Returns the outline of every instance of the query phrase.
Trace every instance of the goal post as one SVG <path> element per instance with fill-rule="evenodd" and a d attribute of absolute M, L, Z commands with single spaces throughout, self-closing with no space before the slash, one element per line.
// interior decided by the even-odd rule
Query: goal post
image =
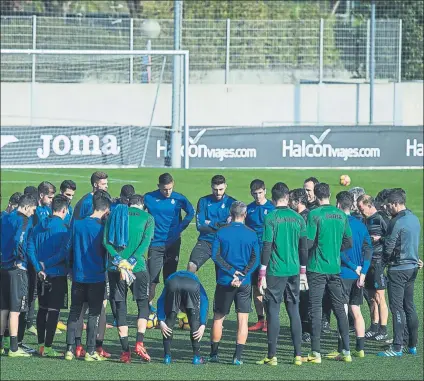
<path fill-rule="evenodd" d="M 189 156 L 184 154 L 188 149 L 189 139 L 188 110 L 189 54 L 188 50 L 99 50 L 35 49 L 1 49 L 1 69 L 2 103 L 1 115 L 2 133 L 1 164 L 2 168 L 35 166 L 40 167 L 69 167 L 85 165 L 89 166 L 118 167 L 169 166 L 172 153 L 171 146 L 184 156 L 183 167 L 189 169 Z M 172 100 L 173 57 L 181 58 L 182 75 L 176 90 L 180 92 L 180 103 L 176 106 Z M 182 122 L 173 129 L 173 117 L 177 112 Z M 177 143 L 171 143 L 173 135 L 181 137 Z M 11 135 L 17 140 L 9 142 Z"/>

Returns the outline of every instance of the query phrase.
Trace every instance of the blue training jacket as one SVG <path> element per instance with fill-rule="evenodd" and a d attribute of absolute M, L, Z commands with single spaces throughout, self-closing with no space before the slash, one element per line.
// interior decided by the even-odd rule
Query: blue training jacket
<path fill-rule="evenodd" d="M 245 222 L 246 226 L 250 228 L 256 232 L 260 246 L 262 243 L 262 239 L 264 227 L 264 220 L 265 216 L 274 210 L 275 208 L 274 204 L 268 199 L 264 205 L 259 205 L 255 202 L 253 202 L 247 206 L 247 216 Z"/>
<path fill-rule="evenodd" d="M 63 248 L 69 242 L 69 230 L 63 219 L 57 216 L 51 216 L 41 221 L 33 230 L 31 235 L 28 240 L 27 253 L 32 262 L 37 273 L 42 270 L 41 262 L 43 262 L 45 266 L 44 272 L 50 276 L 63 276 L 68 274 L 67 264 L 68 258 Z"/>
<path fill-rule="evenodd" d="M 349 215 L 348 220 L 352 233 L 352 247 L 345 251 L 341 252 L 341 268 L 340 277 L 346 279 L 358 279 L 359 277 L 355 271 L 358 266 L 362 267 L 361 273 L 366 275 L 369 268 L 372 256 L 373 249 L 369 233 L 365 225 L 355 216 Z"/>
<path fill-rule="evenodd" d="M 188 271 L 178 271 L 168 276 L 165 282 L 164 288 L 161 295 L 158 300 L 157 305 L 157 315 L 159 321 L 166 321 L 165 306 L 167 287 L 167 283 L 172 279 L 176 277 L 185 278 L 189 278 L 194 280 L 199 283 L 200 289 L 200 313 L 199 311 L 201 325 L 206 325 L 207 321 L 208 313 L 208 298 L 206 292 L 199 279 L 195 274 Z"/>
<path fill-rule="evenodd" d="M 230 214 L 231 205 L 237 200 L 225 194 L 221 200 L 217 200 L 213 194 L 200 198 L 197 205 L 196 224 L 197 229 L 200 233 L 198 239 L 212 243 L 217 230 L 226 225 Z M 206 224 L 207 219 L 211 223 Z"/>
<path fill-rule="evenodd" d="M 70 226 L 73 215 L 73 208 L 70 204 L 68 207 L 68 212 L 66 216 L 65 215 L 64 223 L 69 226 Z"/>
<path fill-rule="evenodd" d="M 36 209 L 33 218 L 33 225 L 34 227 L 43 220 L 53 214 L 50 206 L 46 205 L 38 205 Z"/>
<path fill-rule="evenodd" d="M 73 213 L 73 220 L 80 220 L 85 218 L 93 214 L 93 195 L 92 193 L 88 193 L 79 200 L 75 206 Z"/>
<path fill-rule="evenodd" d="M 107 259 L 106 250 L 103 245 L 103 240 L 104 226 L 101 220 L 97 218 L 87 217 L 81 220 L 75 220 L 72 225 L 68 243 L 64 248 L 65 253 L 60 255 L 69 256 L 69 267 L 71 268 L 73 281 L 81 283 L 97 283 L 105 281 L 105 275 L 107 267 Z"/>
<path fill-rule="evenodd" d="M 195 212 L 193 207 L 185 196 L 174 191 L 168 199 L 158 190 L 144 194 L 144 201 L 145 209 L 154 217 L 155 223 L 154 236 L 151 243 L 151 246 L 162 246 L 169 245 L 179 239 L 181 234 L 187 227 L 194 217 Z M 186 216 L 182 218 L 181 210 L 185 210 Z"/>
<path fill-rule="evenodd" d="M 260 252 L 258 239 L 256 233 L 242 223 L 238 222 L 234 222 L 222 228 L 216 233 L 212 248 L 212 258 L 218 267 L 218 276 L 217 283 L 221 285 L 229 286 L 232 282 L 235 271 L 241 271 L 244 275 L 243 284 L 250 284 L 252 274 L 260 264 Z"/>
<path fill-rule="evenodd" d="M 16 210 L 2 216 L 1 223 L 1 250 L 0 254 L 1 260 L 1 269 L 11 269 L 20 264 L 27 269 L 28 262 L 28 258 L 26 250 L 28 237 L 31 233 L 33 225 L 32 217 L 27 217 Z"/>

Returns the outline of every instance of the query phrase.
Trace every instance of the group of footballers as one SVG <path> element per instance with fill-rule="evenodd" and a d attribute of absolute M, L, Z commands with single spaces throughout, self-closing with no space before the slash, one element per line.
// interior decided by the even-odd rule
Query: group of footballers
<path fill-rule="evenodd" d="M 164 364 L 172 363 L 171 348 L 175 320 L 179 313 L 186 314 L 189 323 L 194 365 L 219 361 L 219 347 L 224 321 L 234 302 L 238 325 L 233 365 L 243 365 L 242 354 L 250 331 L 267 331 L 268 354 L 256 364 L 278 365 L 276 354 L 280 325 L 280 309 L 283 301 L 289 318 L 293 350 L 293 364 L 300 365 L 304 362 L 321 363 L 321 332 L 328 332 L 331 311 L 337 319 L 338 349 L 325 357 L 350 363 L 353 357 L 364 357 L 365 338 L 390 343 L 387 332 L 388 310 L 385 293 L 387 286 L 389 305 L 393 318 L 393 339 L 391 345 L 377 355 L 387 357 L 417 354 L 418 319 L 413 300 L 415 279 L 422 262 L 418 256 L 420 221 L 406 206 L 406 193 L 400 188 L 382 190 L 375 198 L 358 187 L 336 194 L 336 205 L 330 205 L 330 186 L 313 177 L 306 179 L 302 188 L 290 190 L 284 182 L 278 182 L 272 188 L 269 201 L 264 181 L 257 179 L 251 182 L 250 191 L 254 201 L 248 205 L 229 196 L 225 176 L 217 175 L 211 179 L 211 194 L 199 198 L 196 211 L 186 197 L 174 190 L 174 179 L 168 172 L 159 176 L 158 189 L 143 195 L 136 193 L 133 185 L 124 185 L 118 198 L 112 198 L 108 192 L 108 174 L 96 171 L 91 177 L 92 192 L 83 196 L 72 209 L 70 203 L 76 191 L 76 183 L 70 180 L 63 181 L 58 195 L 54 185 L 47 181 L 11 196 L 8 207 L 1 216 L 0 352 L 11 357 L 30 357 L 29 348 L 23 344 L 25 330 L 32 327 L 35 299 L 38 294 L 38 310 L 34 332 L 38 335 L 37 354 L 46 357 L 64 356 L 52 348 L 61 310 L 68 308 L 68 280 L 72 280 L 70 310 L 66 326 L 66 360 L 82 357 L 87 361 L 101 361 L 111 356 L 102 346 L 106 325 L 106 305 L 110 304 L 122 349 L 120 362 L 131 363 L 132 352 L 146 362 L 151 360 L 144 342 L 149 313 L 156 312 L 163 338 Z M 208 296 L 196 273 L 211 258 L 215 265 L 216 285 L 213 304 L 213 321 L 210 340 L 211 351 L 207 361 L 200 354 L 200 344 L 208 319 Z M 182 233 L 195 217 L 199 235 L 185 271 L 177 271 Z M 129 288 L 138 309 L 135 349 L 130 349 L 127 318 L 127 296 Z M 361 308 L 364 296 L 368 303 L 372 324 L 366 332 Z M 154 308 L 153 301 L 162 271 L 165 287 Z M 258 317 L 257 324 L 247 327 L 252 300 Z M 88 310 L 86 349 L 81 342 L 84 316 Z M 302 357 L 301 342 L 311 343 L 311 350 L 307 357 Z M 350 329 L 356 333 L 355 349 L 351 350 L 349 338 Z"/>

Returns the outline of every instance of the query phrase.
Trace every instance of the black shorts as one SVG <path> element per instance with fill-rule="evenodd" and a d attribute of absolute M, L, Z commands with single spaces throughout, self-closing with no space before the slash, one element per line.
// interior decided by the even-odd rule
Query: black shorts
<path fill-rule="evenodd" d="M 120 272 L 109 272 L 108 276 L 110 289 L 110 294 L 109 299 L 119 302 L 127 300 L 128 288 L 127 284 L 124 280 L 120 279 Z M 141 300 L 148 299 L 149 293 L 149 277 L 147 271 L 141 271 L 134 274 L 136 278 L 133 282 L 130 287 L 133 295 L 133 300 Z"/>
<path fill-rule="evenodd" d="M 233 301 L 235 304 L 235 309 L 236 313 L 249 313 L 252 311 L 251 306 L 251 300 L 252 288 L 250 284 L 243 284 L 239 287 L 225 286 L 218 284 L 216 286 L 214 298 L 214 313 L 216 313 L 224 316 L 229 314 Z"/>
<path fill-rule="evenodd" d="M 357 285 L 357 279 L 342 279 L 343 291 L 345 298 L 347 304 L 352 305 L 359 306 L 363 304 L 363 288 L 359 288 Z"/>
<path fill-rule="evenodd" d="M 176 241 L 168 246 L 151 246 L 148 252 L 147 267 L 149 275 L 151 282 L 155 284 L 160 283 L 159 279 L 162 268 L 163 268 L 163 275 L 164 281 L 170 275 L 176 272 L 178 265 L 181 242 L 181 238 Z"/>
<path fill-rule="evenodd" d="M 0 310 L 7 310 L 13 312 L 24 312 L 28 311 L 28 275 L 26 270 L 16 268 L 8 270 L 1 270 L 0 300 Z"/>
<path fill-rule="evenodd" d="M 199 316 L 200 306 L 200 283 L 191 278 L 182 276 L 176 276 L 166 283 L 165 308 L 165 315 L 169 316 L 172 312 L 177 313 L 180 311 L 185 311 L 189 309 L 193 311 L 195 315 Z"/>
<path fill-rule="evenodd" d="M 197 269 L 200 269 L 203 264 L 205 264 L 207 260 L 211 258 L 212 252 L 212 243 L 202 240 L 198 240 L 196 244 L 192 250 L 189 261 L 190 262 L 196 265 Z"/>
<path fill-rule="evenodd" d="M 267 284 L 267 288 L 265 289 L 264 302 L 272 299 L 274 302 L 279 304 L 283 302 L 283 301 L 288 302 L 295 304 L 299 304 L 300 284 L 300 275 L 296 275 L 287 277 L 271 276 L 266 276 Z"/>
<path fill-rule="evenodd" d="M 71 310 L 73 305 L 81 305 L 81 307 L 86 303 L 88 303 L 88 308 L 96 312 L 100 315 L 101 309 L 102 309 L 106 285 L 105 282 L 93 283 L 85 283 L 73 282 L 71 289 Z"/>
<path fill-rule="evenodd" d="M 365 287 L 369 290 L 383 290 L 387 288 L 387 279 L 384 273 L 384 268 L 381 261 L 372 261 L 366 276 L 365 283 Z"/>
<path fill-rule="evenodd" d="M 48 309 L 48 308 L 56 310 L 67 309 L 68 307 L 68 285 L 66 276 L 62 276 L 50 277 L 48 276 L 45 281 L 39 280 L 37 285 L 37 289 L 39 306 Z"/>

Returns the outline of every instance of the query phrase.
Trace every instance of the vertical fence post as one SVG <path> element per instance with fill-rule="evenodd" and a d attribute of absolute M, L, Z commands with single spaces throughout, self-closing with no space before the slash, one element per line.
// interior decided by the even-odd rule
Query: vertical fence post
<path fill-rule="evenodd" d="M 32 69 L 31 74 L 30 97 L 30 125 L 33 126 L 34 122 L 35 100 L 35 91 L 34 87 L 35 87 L 36 64 L 36 56 L 34 53 L 32 56 Z M 37 20 L 37 16 L 33 14 L 32 21 L 32 49 L 35 50 L 36 48 Z"/>
<path fill-rule="evenodd" d="M 402 37 L 403 39 L 402 30 L 402 19 L 400 19 L 399 22 L 399 34 L 398 53 L 398 82 L 401 82 L 402 68 L 401 69 L 402 61 Z"/>
<path fill-rule="evenodd" d="M 371 24 L 370 55 L 370 93 L 369 104 L 370 108 L 369 112 L 369 124 L 372 125 L 374 124 L 374 96 L 375 64 L 375 45 L 376 23 L 375 17 L 376 9 L 375 0 L 372 0 L 371 5 Z"/>
<path fill-rule="evenodd" d="M 190 129 L 188 123 L 188 103 L 187 105 L 188 99 L 188 95 L 189 73 L 189 53 L 184 54 L 184 91 L 183 89 L 184 105 L 183 119 L 184 127 L 184 168 L 189 170 L 189 133 Z"/>
<path fill-rule="evenodd" d="M 321 84 L 323 80 L 324 60 L 324 20 L 322 17 L 320 20 L 320 37 L 319 56 L 319 81 Z"/>
<path fill-rule="evenodd" d="M 231 34 L 230 23 L 230 19 L 227 19 L 226 22 L 226 57 L 225 76 L 225 84 L 228 84 L 229 82 L 230 59 L 230 38 Z"/>
<path fill-rule="evenodd" d="M 134 49 L 134 19 L 132 18 L 130 18 L 130 34 L 129 49 L 132 50 Z M 133 78 L 134 62 L 134 58 L 131 54 L 129 63 L 130 65 L 130 73 L 129 80 L 132 85 L 133 82 Z"/>
<path fill-rule="evenodd" d="M 369 81 L 370 73 L 370 19 L 368 19 L 367 22 L 366 44 L 366 80 Z"/>

